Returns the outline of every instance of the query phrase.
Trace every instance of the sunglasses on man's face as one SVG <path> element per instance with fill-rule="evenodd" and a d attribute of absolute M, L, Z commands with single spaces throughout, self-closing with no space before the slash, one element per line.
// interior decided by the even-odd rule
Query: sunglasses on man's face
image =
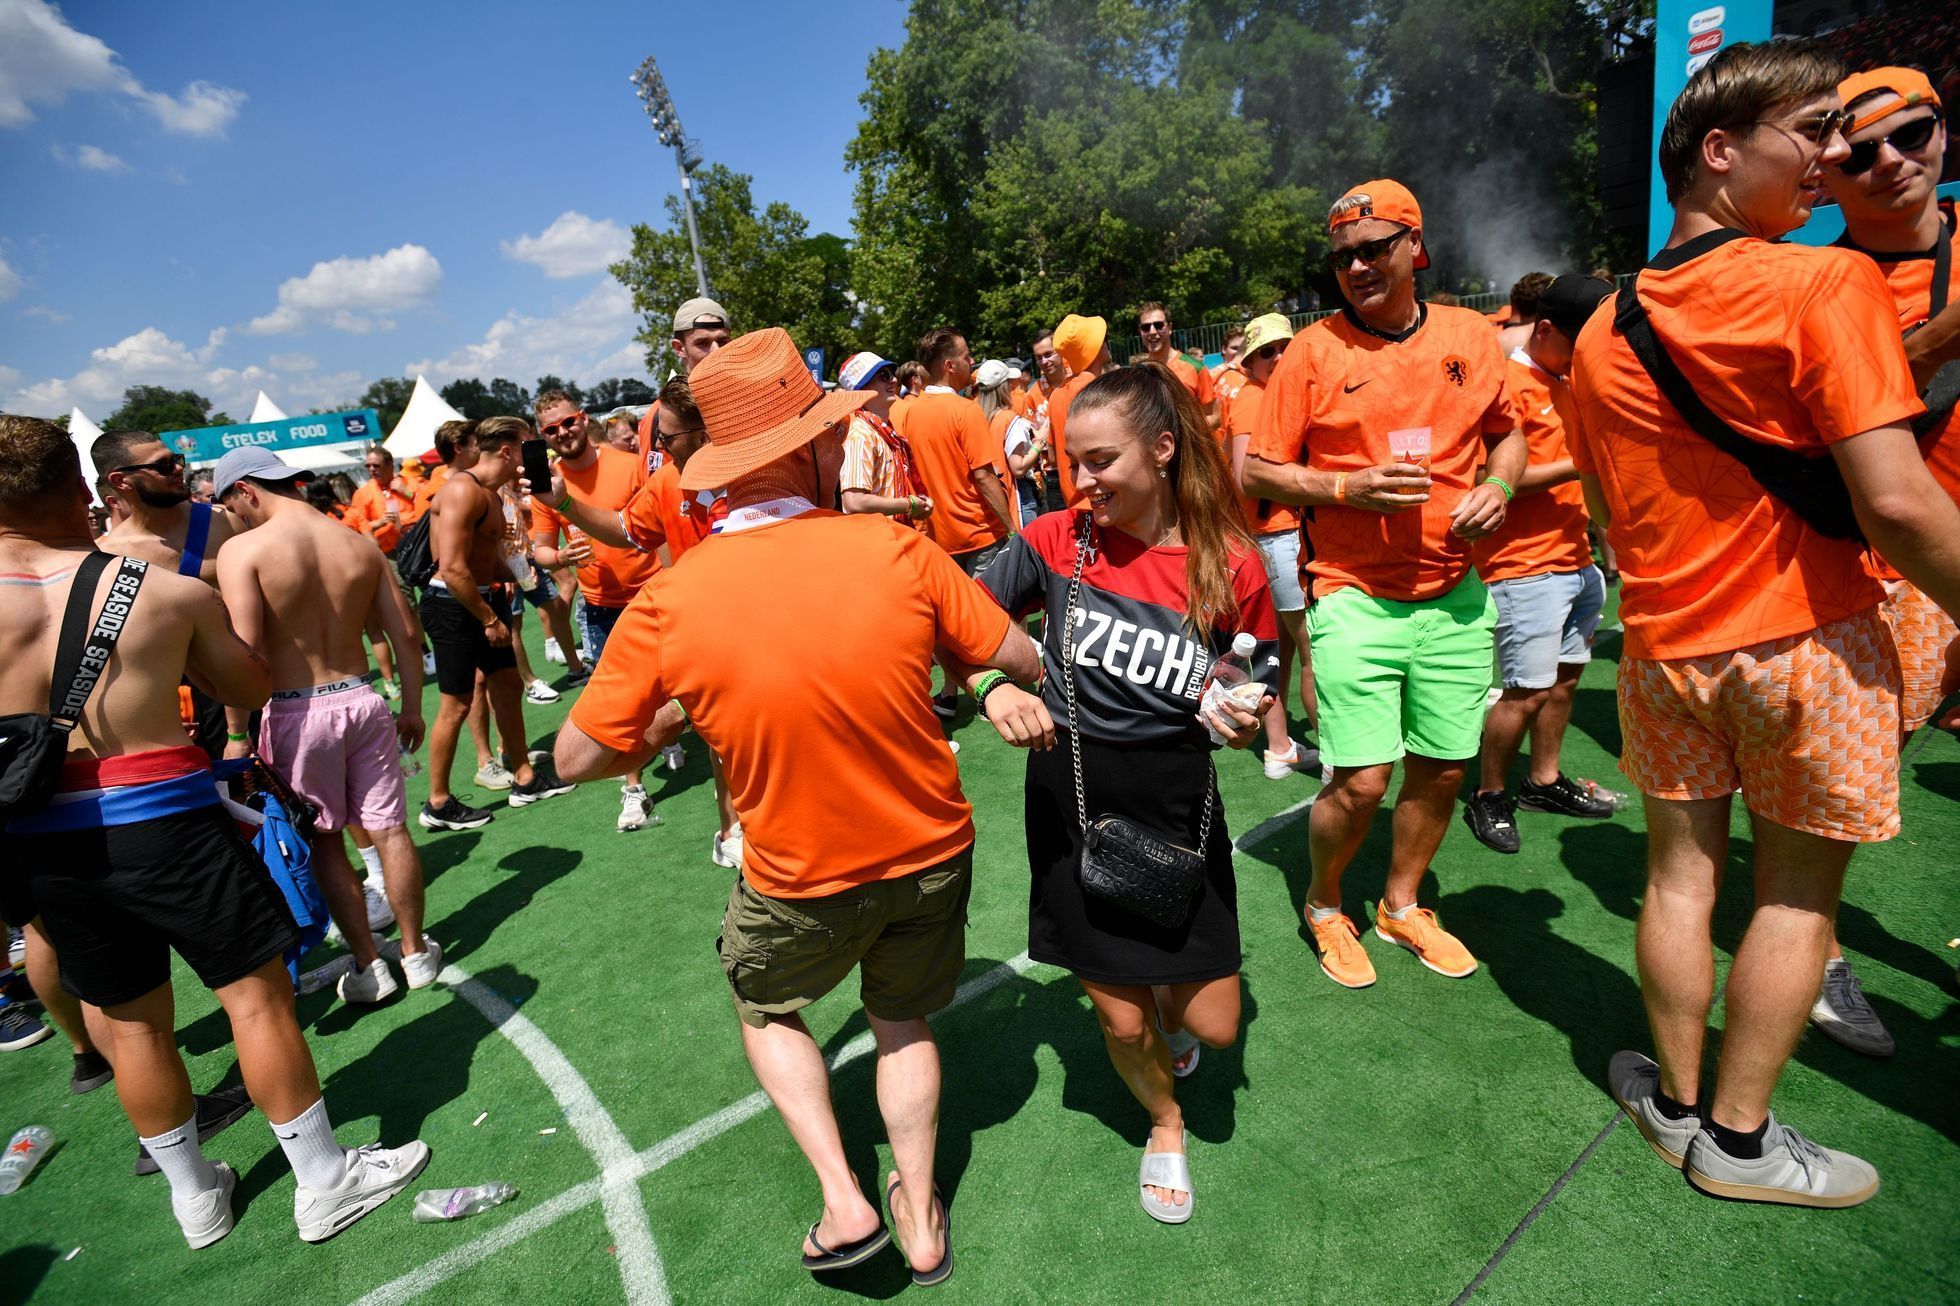
<path fill-rule="evenodd" d="M 1286 346 L 1284 343 L 1277 342 L 1262 347 L 1248 356 L 1248 361 L 1255 362 L 1263 362 L 1275 360 L 1283 353 Z"/>
<path fill-rule="evenodd" d="M 1925 148 L 1933 137 L 1941 121 L 1940 115 L 1934 114 L 1905 124 L 1884 137 L 1860 142 L 1851 143 L 1849 156 L 1836 166 L 1846 176 L 1859 176 L 1869 171 L 1876 163 L 1881 146 L 1889 144 L 1899 154 L 1913 154 Z"/>
<path fill-rule="evenodd" d="M 1347 249 L 1330 249 L 1325 256 L 1330 269 L 1338 273 L 1346 271 L 1357 258 L 1371 266 L 1381 261 L 1401 239 L 1408 235 L 1409 229 L 1404 228 L 1390 235 L 1374 240 L 1363 242 Z"/>
<path fill-rule="evenodd" d="M 1788 120 L 1757 120 L 1750 125 L 1769 125 L 1792 133 L 1815 144 L 1826 145 L 1833 136 L 1846 130 L 1854 118 L 1849 112 L 1839 109 Z"/>
<path fill-rule="evenodd" d="M 655 444 L 663 448 L 671 447 L 672 443 L 682 436 L 694 433 L 704 432 L 705 427 L 694 427 L 671 433 L 662 432 L 656 429 L 653 436 Z"/>
<path fill-rule="evenodd" d="M 1139 323 L 1139 331 L 1145 333 L 1153 333 L 1168 330 L 1167 322 L 1163 321 Z"/>
<path fill-rule="evenodd" d="M 186 463 L 185 456 L 178 454 L 168 454 L 151 462 L 121 466 L 111 470 L 122 473 L 131 473 L 147 471 L 163 475 L 170 475 L 182 469 Z"/>
<path fill-rule="evenodd" d="M 540 434 L 547 438 L 572 430 L 585 419 L 586 413 L 578 412 L 559 422 L 540 428 Z"/>

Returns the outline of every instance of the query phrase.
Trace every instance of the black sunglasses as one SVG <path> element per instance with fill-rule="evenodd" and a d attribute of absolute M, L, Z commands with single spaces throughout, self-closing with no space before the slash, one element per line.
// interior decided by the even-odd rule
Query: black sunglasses
<path fill-rule="evenodd" d="M 1827 144 L 1832 136 L 1845 131 L 1853 120 L 1853 115 L 1847 111 L 1839 109 L 1791 120 L 1756 120 L 1750 125 L 1768 125 L 1792 132 L 1819 145 Z"/>
<path fill-rule="evenodd" d="M 1903 125 L 1885 137 L 1850 144 L 1849 156 L 1836 167 L 1846 176 L 1857 176 L 1866 173 L 1875 165 L 1881 146 L 1889 144 L 1900 154 L 1916 153 L 1929 143 L 1942 120 L 1940 115 L 1936 113 Z"/>
<path fill-rule="evenodd" d="M 1404 228 L 1386 237 L 1364 242 L 1345 250 L 1329 250 L 1325 256 L 1329 268 L 1337 273 L 1348 269 L 1355 258 L 1372 265 L 1382 260 L 1400 240 L 1409 234 L 1409 228 Z"/>
<path fill-rule="evenodd" d="M 1167 322 L 1139 323 L 1139 331 L 1147 333 L 1169 330 Z"/>
<path fill-rule="evenodd" d="M 1274 342 L 1274 343 L 1263 346 L 1248 356 L 1248 361 L 1276 360 L 1284 351 L 1287 346 L 1287 342 Z"/>
<path fill-rule="evenodd" d="M 168 475 L 180 470 L 186 465 L 186 458 L 180 454 L 169 454 L 147 463 L 120 466 L 110 470 L 121 473 L 131 473 L 143 471 L 155 472 L 160 475 Z"/>
<path fill-rule="evenodd" d="M 669 447 L 673 441 L 683 435 L 704 431 L 705 427 L 696 427 L 694 428 L 685 428 L 681 431 L 670 434 L 656 430 L 653 434 L 654 443 L 663 448 Z"/>

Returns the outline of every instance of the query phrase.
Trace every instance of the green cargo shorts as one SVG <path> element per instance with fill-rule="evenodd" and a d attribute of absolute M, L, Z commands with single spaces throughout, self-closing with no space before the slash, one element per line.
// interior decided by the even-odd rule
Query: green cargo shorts
<path fill-rule="evenodd" d="M 1335 767 L 1362 767 L 1394 762 L 1408 753 L 1444 760 L 1468 759 L 1479 752 L 1493 665 L 1495 607 L 1484 584 L 1472 572 L 1447 594 L 1418 603 L 1379 598 L 1347 586 L 1314 601 L 1306 616 L 1318 709 L 1317 723 L 1322 760 Z"/>
<path fill-rule="evenodd" d="M 964 936 L 972 874 L 971 847 L 936 865 L 901 877 L 864 884 L 827 897 L 800 899 L 771 898 L 758 892 L 738 873 L 716 945 L 740 1018 L 755 1028 L 809 1005 L 839 985 L 854 967 L 860 967 L 860 995 L 866 1013 L 887 1021 L 918 1019 L 944 1008 L 952 1000 L 965 959 Z"/>

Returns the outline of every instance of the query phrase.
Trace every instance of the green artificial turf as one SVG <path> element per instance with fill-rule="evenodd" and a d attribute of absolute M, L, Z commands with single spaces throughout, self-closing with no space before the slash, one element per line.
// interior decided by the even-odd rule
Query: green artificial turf
<path fill-rule="evenodd" d="M 1229 755 L 1220 764 L 1229 828 L 1246 843 L 1237 863 L 1246 954 L 1244 1038 L 1183 1082 L 1198 1210 L 1183 1228 L 1158 1227 L 1139 1210 L 1134 1179 L 1147 1121 L 1113 1075 L 1081 991 L 1066 974 L 1037 965 L 936 1019 L 946 1074 L 939 1169 L 953 1208 L 957 1270 L 939 1298 L 974 1302 L 1277 1301 L 1447 1302 L 1469 1286 L 1616 1113 L 1602 1082 L 1612 1052 L 1648 1046 L 1631 956 L 1645 857 L 1639 807 L 1595 824 L 1525 813 L 1521 856 L 1491 854 L 1453 821 L 1428 894 L 1485 964 L 1471 979 L 1448 981 L 1369 936 L 1381 982 L 1355 993 L 1326 981 L 1301 936 L 1306 814 L 1314 779 L 1265 780 L 1255 758 Z M 1722 1203 L 1695 1194 L 1622 1121 L 1491 1268 L 1476 1297 L 1498 1301 L 1927 1301 L 1960 1299 L 1954 1237 L 1960 1126 L 1955 988 L 1960 742 L 1939 734 L 1917 744 L 1905 771 L 1905 836 L 1857 855 L 1840 921 L 1843 941 L 1900 1050 L 1881 1063 L 1808 1034 L 1778 1092 L 1778 1113 L 1818 1139 L 1871 1158 L 1886 1186 L 1863 1208 L 1830 1213 Z M 322 1247 L 300 1244 L 289 1216 L 293 1180 L 263 1119 L 249 1115 L 206 1149 L 241 1173 L 236 1232 L 209 1251 L 189 1253 L 168 1214 L 165 1181 L 129 1177 L 135 1140 L 110 1091 L 72 1098 L 61 1041 L 0 1057 L 0 1130 L 45 1123 L 62 1144 L 20 1193 L 0 1199 L 0 1301 L 242 1303 L 351 1301 L 541 1210 L 600 1171 L 532 1065 L 460 995 L 438 987 L 358 1015 L 322 992 L 299 1002 L 342 1142 L 428 1140 L 434 1157 L 418 1188 L 508 1180 L 522 1191 L 508 1207 L 454 1225 L 416 1225 L 403 1198 Z M 471 832 L 417 836 L 429 880 L 431 929 L 456 964 L 516 1007 L 577 1068 L 632 1149 L 648 1149 L 755 1092 L 712 948 L 731 876 L 708 862 L 714 805 L 702 748 L 693 738 L 685 770 L 648 773 L 664 825 L 619 836 L 616 785 L 599 783 Z M 774 1113 L 764 1110 L 665 1163 L 635 1184 L 674 1301 L 740 1303 L 892 1296 L 908 1285 L 896 1252 L 820 1282 L 798 1268 L 798 1240 L 820 1210 L 815 1184 Z M 1027 946 L 1019 759 L 980 721 L 962 720 L 960 768 L 980 826 L 966 976 L 984 976 Z M 626 1292 L 605 1207 L 592 1201 L 440 1282 L 429 1295 L 442 1302 L 624 1301 Z M 1567 771 L 1617 786 L 1611 660 L 1588 670 L 1564 757 Z M 833 1089 L 853 1165 L 868 1189 L 888 1167 L 869 1056 L 840 1068 Z M 238 1079 L 223 1018 L 192 976 L 179 971 L 181 1041 L 198 1088 Z M 1749 838 L 1740 814 L 1717 938 L 1723 968 L 1747 917 Z M 865 1029 L 847 988 L 812 1010 L 810 1025 L 827 1048 L 841 1049 Z M 1384 817 L 1346 879 L 1351 911 L 1373 908 L 1387 853 Z M 541 747 L 563 716 L 563 704 L 526 713 Z"/>

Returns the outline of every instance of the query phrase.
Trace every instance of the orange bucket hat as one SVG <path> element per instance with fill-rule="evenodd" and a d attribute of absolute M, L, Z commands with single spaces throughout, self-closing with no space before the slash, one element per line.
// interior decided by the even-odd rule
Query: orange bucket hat
<path fill-rule="evenodd" d="M 1876 92 L 1890 92 L 1886 96 L 1875 97 L 1859 110 L 1846 131 L 1860 131 L 1892 113 L 1921 104 L 1929 104 L 1936 110 L 1942 109 L 1940 97 L 1925 74 L 1914 69 L 1902 67 L 1879 67 L 1851 75 L 1839 84 L 1838 92 L 1847 109 L 1860 98 Z"/>
<path fill-rule="evenodd" d="M 1370 217 L 1383 219 L 1408 228 L 1420 228 L 1423 224 L 1421 210 L 1414 196 L 1405 186 L 1391 179 L 1376 179 L 1354 186 L 1340 200 L 1357 199 L 1362 202 L 1329 216 L 1329 232 L 1342 225 Z M 1426 246 L 1413 265 L 1418 270 L 1430 267 Z"/>
<path fill-rule="evenodd" d="M 825 391 L 810 373 L 789 334 L 781 328 L 768 328 L 744 334 L 695 365 L 688 378 L 708 442 L 689 459 L 679 481 L 683 490 L 717 489 L 804 446 L 874 397 L 870 391 Z"/>
<path fill-rule="evenodd" d="M 1073 372 L 1083 372 L 1093 363 L 1106 341 L 1107 323 L 1103 317 L 1068 314 L 1053 332 L 1053 341 L 1056 351 Z"/>

